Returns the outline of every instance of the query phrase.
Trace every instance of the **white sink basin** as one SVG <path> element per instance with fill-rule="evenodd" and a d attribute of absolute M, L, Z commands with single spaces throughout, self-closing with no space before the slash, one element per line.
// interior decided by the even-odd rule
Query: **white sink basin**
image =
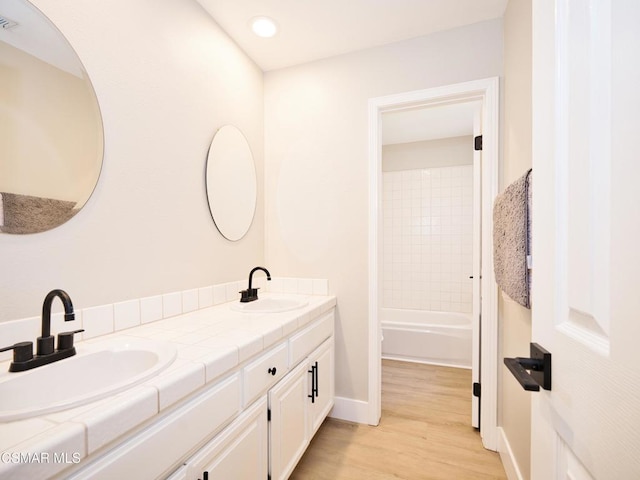
<path fill-rule="evenodd" d="M 251 302 L 243 303 L 239 302 L 232 304 L 231 309 L 237 311 L 248 313 L 276 313 L 289 311 L 304 307 L 308 304 L 308 300 L 295 298 L 283 297 L 265 297 Z"/>
<path fill-rule="evenodd" d="M 141 339 L 120 337 L 95 343 L 76 346 L 77 354 L 72 357 L 27 371 L 16 373 L 7 373 L 9 362 L 0 362 L 0 422 L 22 419 L 71 408 L 103 398 L 131 387 L 144 381 L 157 374 L 173 362 L 176 357 L 176 347 L 166 342 Z"/>

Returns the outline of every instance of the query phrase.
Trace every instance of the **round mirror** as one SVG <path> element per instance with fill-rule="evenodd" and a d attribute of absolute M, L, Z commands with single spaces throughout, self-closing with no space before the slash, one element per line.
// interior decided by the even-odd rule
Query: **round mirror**
<path fill-rule="evenodd" d="M 236 241 L 242 238 L 250 228 L 256 208 L 257 190 L 256 172 L 252 154 L 247 140 L 239 129 L 231 125 L 225 125 L 216 132 L 210 147 L 207 160 L 206 175 L 206 187 L 209 206 L 215 225 L 221 234 L 229 240 Z"/>
<path fill-rule="evenodd" d="M 38 10 L 25 0 L 2 0 L 0 7 L 0 232 L 21 234 L 42 232 L 60 225 L 74 216 L 87 201 L 96 185 L 101 169 L 103 154 L 103 127 L 97 99 L 88 76 L 75 52 L 58 29 Z"/>

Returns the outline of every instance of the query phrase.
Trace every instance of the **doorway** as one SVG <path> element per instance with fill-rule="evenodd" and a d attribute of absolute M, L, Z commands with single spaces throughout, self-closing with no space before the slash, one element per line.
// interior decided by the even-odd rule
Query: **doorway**
<path fill-rule="evenodd" d="M 492 204 L 497 192 L 498 160 L 498 78 L 483 80 L 371 99 L 369 103 L 370 137 L 370 216 L 369 245 L 369 318 L 370 323 L 369 382 L 369 423 L 377 426 L 381 413 L 381 349 L 382 333 L 380 309 L 385 295 L 380 279 L 383 266 L 382 202 L 384 186 L 382 164 L 383 113 L 388 118 L 405 116 L 402 112 L 428 112 L 464 110 L 465 105 L 470 113 L 477 110 L 480 114 L 469 113 L 469 120 L 474 127 L 474 134 L 483 134 L 482 162 L 479 153 L 475 155 L 477 188 L 476 192 L 483 191 L 478 200 L 478 219 L 485 225 L 492 226 Z M 456 308 L 472 310 L 473 335 L 471 360 L 473 376 L 469 391 L 482 396 L 482 409 L 478 412 L 479 396 L 474 398 L 474 422 L 481 424 L 481 436 L 485 447 L 493 450 L 497 449 L 497 291 L 493 275 L 491 228 L 484 228 L 480 237 L 478 224 L 478 237 L 474 240 L 475 260 L 472 268 L 473 300 L 468 302 L 456 301 Z M 435 308 L 441 308 L 444 304 L 438 303 Z M 443 116 L 436 123 L 443 124 Z M 445 304 L 452 306 L 450 298 Z M 484 294 L 480 303 L 480 291 Z M 454 168 L 457 175 L 460 168 Z M 456 293 L 456 298 L 462 298 Z"/>

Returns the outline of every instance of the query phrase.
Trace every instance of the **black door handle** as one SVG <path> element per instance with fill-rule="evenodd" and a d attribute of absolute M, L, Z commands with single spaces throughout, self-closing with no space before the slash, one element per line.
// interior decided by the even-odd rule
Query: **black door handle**
<path fill-rule="evenodd" d="M 520 357 L 512 358 L 504 358 L 504 363 L 525 390 L 530 391 L 539 391 L 541 387 L 546 390 L 551 390 L 551 353 L 546 350 L 536 343 L 530 343 L 530 358 L 524 358 Z"/>

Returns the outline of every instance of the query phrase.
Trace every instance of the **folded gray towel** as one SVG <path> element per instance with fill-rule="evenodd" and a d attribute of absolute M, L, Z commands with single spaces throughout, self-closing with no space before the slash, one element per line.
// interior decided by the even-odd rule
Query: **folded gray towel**
<path fill-rule="evenodd" d="M 7 233 L 24 234 L 41 232 L 54 228 L 68 220 L 76 214 L 78 210 L 74 209 L 76 202 L 65 201 L 46 198 L 2 192 L 4 220 L 4 224 L 0 226 L 0 231 Z"/>
<path fill-rule="evenodd" d="M 530 276 L 527 258 L 530 254 L 531 234 L 531 169 L 520 178 L 507 187 L 495 200 L 493 213 L 494 271 L 498 286 L 512 299 L 526 308 L 530 308 Z"/>

